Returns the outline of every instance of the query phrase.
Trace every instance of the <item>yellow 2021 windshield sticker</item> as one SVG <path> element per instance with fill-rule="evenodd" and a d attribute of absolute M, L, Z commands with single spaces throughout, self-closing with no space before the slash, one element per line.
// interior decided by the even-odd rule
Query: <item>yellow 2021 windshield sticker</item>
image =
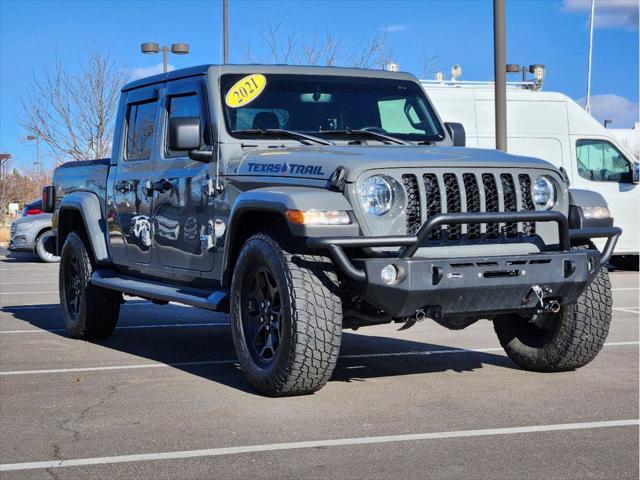
<path fill-rule="evenodd" d="M 243 77 L 230 88 L 225 97 L 226 105 L 231 108 L 238 108 L 246 105 L 253 101 L 262 93 L 266 86 L 267 81 L 265 76 L 261 74 L 254 74 Z"/>

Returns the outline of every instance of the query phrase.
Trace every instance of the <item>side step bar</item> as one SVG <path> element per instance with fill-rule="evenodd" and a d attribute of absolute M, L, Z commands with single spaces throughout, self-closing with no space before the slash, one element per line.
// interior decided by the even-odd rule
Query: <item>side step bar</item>
<path fill-rule="evenodd" d="M 90 280 L 92 284 L 100 287 L 150 299 L 170 302 L 170 301 L 215 311 L 228 311 L 229 305 L 229 290 L 212 291 L 148 280 L 142 280 L 134 277 L 123 275 L 108 269 L 100 269 L 93 272 Z"/>

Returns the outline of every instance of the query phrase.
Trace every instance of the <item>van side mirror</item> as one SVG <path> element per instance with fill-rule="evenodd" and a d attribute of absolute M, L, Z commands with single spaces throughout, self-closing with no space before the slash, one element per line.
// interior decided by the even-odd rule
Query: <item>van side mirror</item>
<path fill-rule="evenodd" d="M 201 145 L 200 119 L 197 117 L 177 117 L 169 119 L 167 145 L 168 149 L 174 151 L 189 151 L 198 149 Z"/>
<path fill-rule="evenodd" d="M 53 213 L 55 206 L 55 186 L 44 186 L 42 193 L 42 208 L 44 212 L 49 213 Z"/>
<path fill-rule="evenodd" d="M 463 147 L 466 145 L 466 135 L 464 127 L 461 123 L 453 122 L 445 122 L 445 126 L 449 134 L 453 141 L 453 145 Z"/>

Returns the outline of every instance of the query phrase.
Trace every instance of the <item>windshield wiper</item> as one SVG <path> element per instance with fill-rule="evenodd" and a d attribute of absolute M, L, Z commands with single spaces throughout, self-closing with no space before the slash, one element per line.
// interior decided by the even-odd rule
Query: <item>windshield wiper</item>
<path fill-rule="evenodd" d="M 230 133 L 235 134 L 264 135 L 277 135 L 286 136 L 290 138 L 298 140 L 304 143 L 303 140 L 314 142 L 323 145 L 334 145 L 335 143 L 329 140 L 326 140 L 315 136 L 309 135 L 294 131 L 282 129 L 247 129 L 245 130 L 234 130 Z"/>
<path fill-rule="evenodd" d="M 411 143 L 395 137 L 380 133 L 369 130 L 357 129 L 353 130 L 349 129 L 342 130 L 322 130 L 317 133 L 330 134 L 334 134 L 357 135 L 368 136 L 375 139 L 384 141 L 391 142 L 402 145 L 412 145 Z"/>

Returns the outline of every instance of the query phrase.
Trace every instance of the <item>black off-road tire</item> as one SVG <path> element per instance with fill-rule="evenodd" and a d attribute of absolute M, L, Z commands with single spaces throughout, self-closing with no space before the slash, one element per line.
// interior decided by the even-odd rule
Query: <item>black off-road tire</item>
<path fill-rule="evenodd" d="M 234 271 L 231 292 L 231 324 L 234 344 L 241 368 L 249 383 L 258 391 L 268 396 L 283 396 L 309 394 L 320 389 L 331 377 L 339 355 L 342 327 L 342 306 L 340 297 L 336 293 L 338 282 L 332 263 L 327 257 L 309 254 L 290 240 L 278 239 L 273 235 L 258 233 L 248 239 L 240 252 Z M 280 345 L 269 362 L 258 358 L 251 341 L 252 335 L 249 318 L 251 310 L 249 297 L 250 283 L 259 271 L 268 271 L 277 286 L 280 303 Z"/>
<path fill-rule="evenodd" d="M 53 232 L 50 230 L 46 230 L 38 235 L 35 244 L 35 252 L 41 261 L 47 263 L 56 263 L 60 261 L 60 257 L 59 257 L 48 251 L 46 247 L 48 241 L 51 241 L 51 237 L 53 237 Z"/>
<path fill-rule="evenodd" d="M 94 340 L 107 337 L 113 332 L 116 326 L 122 301 L 121 293 L 95 286 L 90 283 L 90 278 L 94 268 L 93 262 L 82 235 L 77 232 L 72 232 L 67 237 L 62 248 L 59 273 L 59 286 L 60 302 L 64 323 L 71 337 L 86 340 Z M 73 296 L 77 291 L 77 297 Z"/>
<path fill-rule="evenodd" d="M 610 280 L 606 267 L 602 267 L 596 277 L 580 296 L 575 305 L 564 306 L 560 312 L 552 318 L 548 328 L 541 329 L 514 315 L 502 317 L 494 321 L 494 327 L 500 342 L 505 351 L 514 362 L 526 370 L 550 372 L 573 370 L 581 367 L 592 361 L 600 351 L 608 335 L 612 312 L 612 301 Z"/>

